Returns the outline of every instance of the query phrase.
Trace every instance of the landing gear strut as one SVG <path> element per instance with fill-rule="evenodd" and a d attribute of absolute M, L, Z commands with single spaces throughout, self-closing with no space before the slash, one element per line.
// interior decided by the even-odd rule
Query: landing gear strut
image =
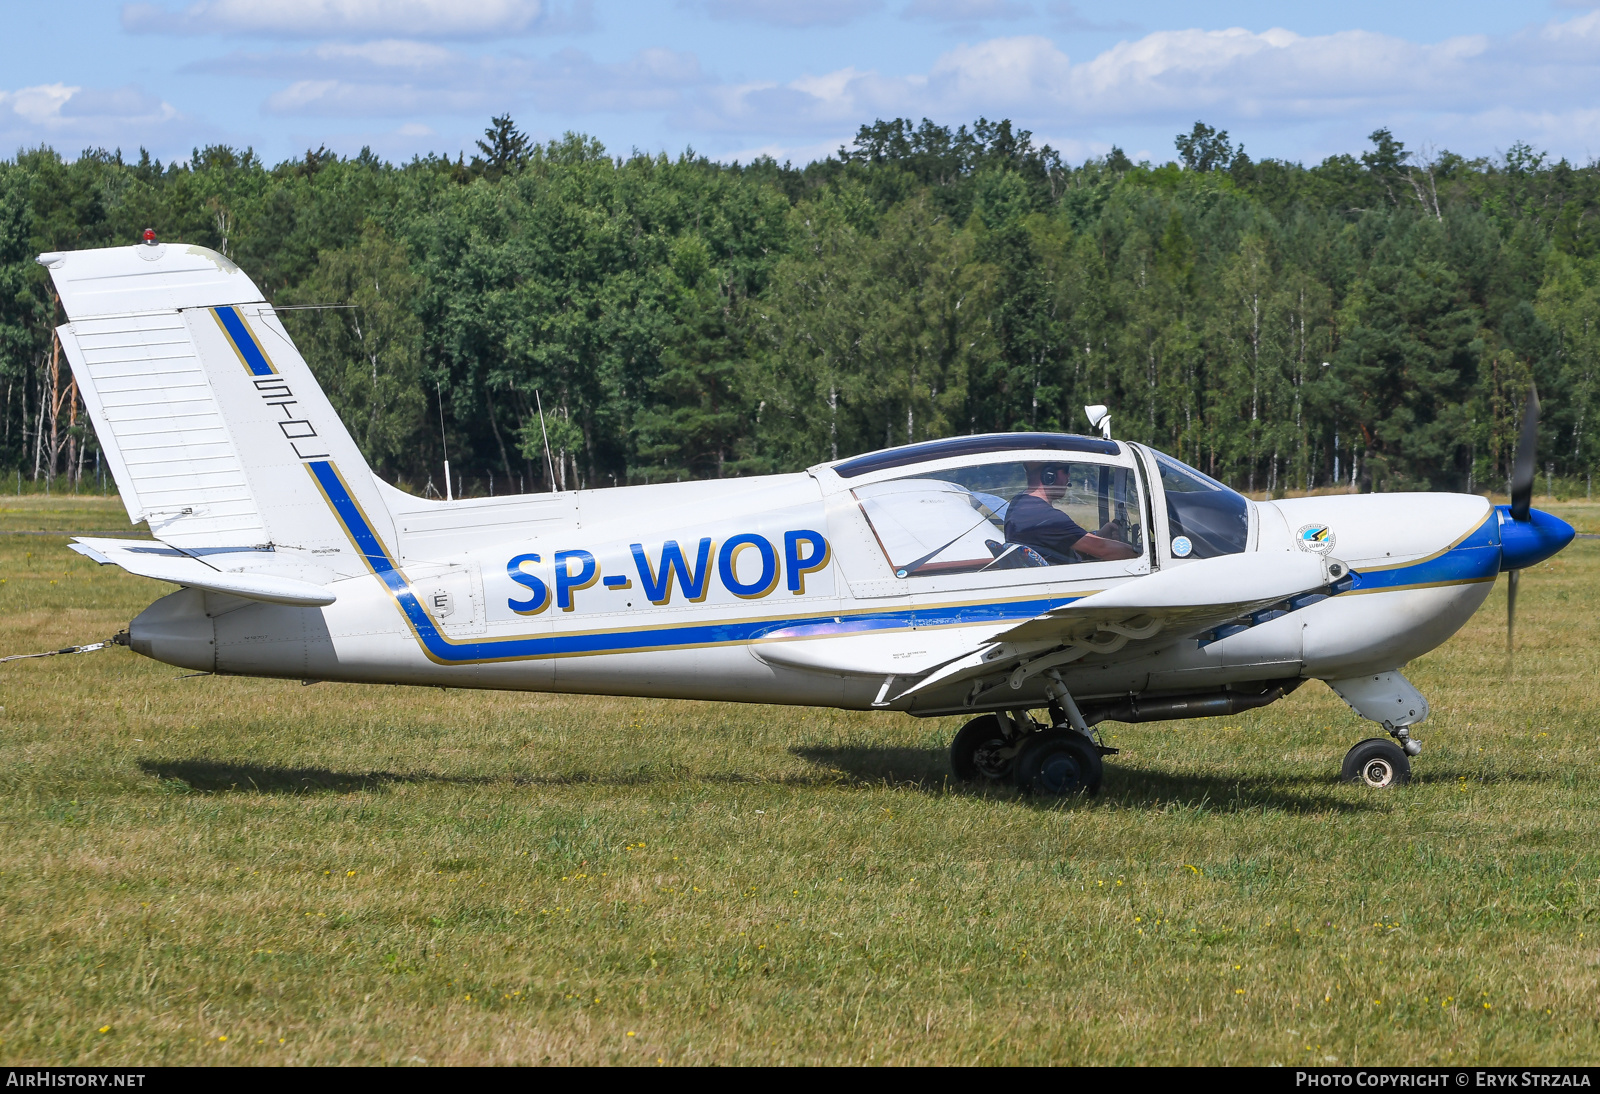
<path fill-rule="evenodd" d="M 1359 715 L 1381 725 L 1394 738 L 1392 742 L 1377 738 L 1361 741 L 1347 753 L 1342 768 L 1341 781 L 1362 784 L 1377 789 L 1408 783 L 1410 778 L 1410 758 L 1420 754 L 1422 745 L 1410 736 L 1410 728 L 1428 718 L 1429 706 L 1426 698 L 1397 671 L 1388 671 L 1326 682 Z"/>

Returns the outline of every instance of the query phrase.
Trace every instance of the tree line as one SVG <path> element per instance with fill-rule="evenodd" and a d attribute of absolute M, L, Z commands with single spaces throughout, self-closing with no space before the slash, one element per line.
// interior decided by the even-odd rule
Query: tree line
<path fill-rule="evenodd" d="M 205 244 L 239 263 L 274 304 L 374 468 L 413 491 L 443 493 L 443 459 L 461 476 L 456 491 L 498 493 L 775 472 L 908 441 L 981 431 L 1088 429 L 1083 404 L 1109 404 L 1116 436 L 1151 443 L 1248 492 L 1505 488 L 1523 395 L 1536 380 L 1544 407 L 1539 460 L 1547 479 L 1584 490 L 1600 452 L 1590 424 L 1600 349 L 1600 166 L 1554 161 L 1521 143 L 1495 159 L 1411 150 L 1384 128 L 1363 152 L 1308 165 L 1251 157 L 1227 135 L 1201 123 L 1175 139 L 1176 161 L 1134 163 L 1119 149 L 1074 167 L 1005 120 L 955 128 L 901 118 L 862 126 L 851 146 L 808 166 L 717 163 L 696 154 L 615 156 L 583 135 L 532 143 L 507 116 L 494 118 L 474 156 L 427 156 L 400 165 L 320 149 L 278 166 L 220 144 L 173 163 L 92 149 L 70 161 L 42 146 L 0 163 L 0 461 L 23 482 L 77 481 L 96 465 L 96 444 L 51 331 L 63 318 L 38 252 L 135 243 L 147 226 L 165 241 Z"/>

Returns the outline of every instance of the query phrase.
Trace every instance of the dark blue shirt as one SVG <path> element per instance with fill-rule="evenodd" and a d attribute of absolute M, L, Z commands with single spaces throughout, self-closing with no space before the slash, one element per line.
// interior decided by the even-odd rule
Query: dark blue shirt
<path fill-rule="evenodd" d="M 1049 552 L 1063 559 L 1074 560 L 1073 547 L 1087 532 L 1069 516 L 1035 495 L 1024 493 L 1013 498 L 1008 508 L 1005 529 L 1006 540 Z"/>

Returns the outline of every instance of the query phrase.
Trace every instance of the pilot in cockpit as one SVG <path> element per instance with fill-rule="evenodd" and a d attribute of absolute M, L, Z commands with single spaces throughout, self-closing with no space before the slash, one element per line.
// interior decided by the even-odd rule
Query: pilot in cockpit
<path fill-rule="evenodd" d="M 1069 468 L 1065 464 L 1026 463 L 1028 490 L 1012 498 L 1007 510 L 1004 533 L 1007 541 L 1033 548 L 1051 565 L 1089 560 L 1112 560 L 1138 557 L 1141 552 L 1126 541 L 1126 531 L 1121 521 L 1112 519 L 1095 532 L 1088 532 L 1067 514 L 1056 508 L 1055 503 L 1067 494 L 1069 487 Z"/>

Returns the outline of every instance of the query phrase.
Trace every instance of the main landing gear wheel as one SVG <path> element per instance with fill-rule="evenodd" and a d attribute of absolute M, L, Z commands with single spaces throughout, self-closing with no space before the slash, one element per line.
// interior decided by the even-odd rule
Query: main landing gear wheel
<path fill-rule="evenodd" d="M 1008 740 L 996 715 L 985 715 L 969 722 L 959 730 L 952 742 L 950 753 L 952 772 L 958 781 L 973 781 L 984 779 L 999 781 L 1010 781 L 1017 751 L 1015 742 Z"/>
<path fill-rule="evenodd" d="M 1360 783 L 1375 790 L 1408 783 L 1411 775 L 1409 760 L 1404 750 L 1388 739 L 1371 738 L 1360 742 L 1350 749 L 1343 761 L 1341 780 L 1348 783 Z"/>
<path fill-rule="evenodd" d="M 1102 782 L 1103 766 L 1098 750 L 1088 738 L 1074 730 L 1050 729 L 1032 736 L 1018 753 L 1015 766 L 1015 783 L 1022 791 L 1044 796 L 1062 797 L 1079 794 L 1096 795 Z"/>

